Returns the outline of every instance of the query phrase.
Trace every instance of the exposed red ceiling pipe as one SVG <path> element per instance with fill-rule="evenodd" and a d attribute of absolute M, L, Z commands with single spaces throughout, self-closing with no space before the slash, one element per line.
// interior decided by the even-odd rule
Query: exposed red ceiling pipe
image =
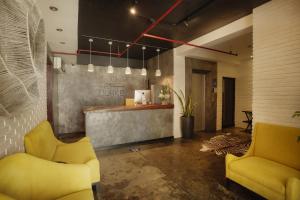
<path fill-rule="evenodd" d="M 129 47 L 124 50 L 124 51 L 120 53 L 119 57 L 123 56 L 131 46 L 139 41 L 144 35 L 145 34 L 147 33 L 155 27 L 167 16 L 181 3 L 184 1 L 182 0 L 176 0 L 174 4 L 165 12 L 154 22 L 143 31 L 129 46 Z"/>
<path fill-rule="evenodd" d="M 238 54 L 230 52 L 228 52 L 224 51 L 211 48 L 205 47 L 198 45 L 193 44 L 186 42 L 178 40 L 171 39 L 167 38 L 154 35 L 148 34 L 144 34 L 144 38 L 145 37 L 161 40 L 171 42 L 173 43 L 186 45 L 195 47 L 208 50 L 217 52 L 226 54 L 234 56 L 238 56 Z"/>

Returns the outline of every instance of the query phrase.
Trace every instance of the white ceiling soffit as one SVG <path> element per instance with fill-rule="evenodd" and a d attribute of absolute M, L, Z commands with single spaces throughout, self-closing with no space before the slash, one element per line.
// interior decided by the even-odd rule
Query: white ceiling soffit
<path fill-rule="evenodd" d="M 78 30 L 78 14 L 79 0 L 36 0 L 38 5 L 41 10 L 45 23 L 46 29 L 46 38 L 51 49 L 53 51 L 72 53 L 76 52 L 78 48 L 78 40 L 77 36 Z M 76 64 L 77 60 L 76 56 L 63 55 L 59 55 L 65 63 L 70 64 Z M 55 11 L 50 10 L 49 6 L 53 6 L 59 9 Z M 56 31 L 60 28 L 64 30 L 62 32 Z"/>
<path fill-rule="evenodd" d="M 190 43 L 200 45 L 226 51 L 231 51 L 232 49 L 233 53 L 239 52 L 242 48 L 242 56 L 233 56 L 201 49 L 194 47 L 183 45 L 176 48 L 176 54 L 179 56 L 183 56 L 192 57 L 211 60 L 214 61 L 224 61 L 229 62 L 238 63 L 246 57 L 244 56 L 250 56 L 251 52 L 247 52 L 243 47 L 237 46 L 235 47 L 234 45 L 230 46 L 231 43 L 237 38 L 246 42 L 244 43 L 249 43 L 249 37 L 252 39 L 252 36 L 248 35 L 252 32 L 252 13 L 251 15 L 246 16 L 220 28 L 213 31 L 194 40 L 190 41 Z"/>
<path fill-rule="evenodd" d="M 252 55 L 253 43 L 252 34 L 252 29 L 250 29 L 249 32 L 244 33 L 239 35 L 235 35 L 235 37 L 228 37 L 224 38 L 221 40 L 217 40 L 206 45 L 206 46 L 211 48 L 218 49 L 229 52 L 232 51 L 233 53 L 237 53 L 238 55 L 237 59 L 241 61 L 248 60 L 250 60 Z"/>

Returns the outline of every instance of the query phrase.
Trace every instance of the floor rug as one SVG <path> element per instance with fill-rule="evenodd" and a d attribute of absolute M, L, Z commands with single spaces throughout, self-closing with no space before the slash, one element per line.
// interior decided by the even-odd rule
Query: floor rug
<path fill-rule="evenodd" d="M 251 142 L 251 135 L 243 133 L 237 134 L 227 133 L 223 133 L 223 134 L 213 137 L 209 140 L 204 141 L 200 150 L 202 152 L 215 151 L 216 154 L 220 156 L 224 156 L 228 153 L 240 156 L 241 155 L 245 154 L 250 146 Z"/>

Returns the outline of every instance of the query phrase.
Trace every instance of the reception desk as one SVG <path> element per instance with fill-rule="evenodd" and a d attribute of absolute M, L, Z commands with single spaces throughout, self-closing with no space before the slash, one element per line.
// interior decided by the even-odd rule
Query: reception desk
<path fill-rule="evenodd" d="M 164 138 L 173 136 L 173 105 L 137 105 L 135 106 L 99 106 L 87 107 L 84 109 L 85 119 L 85 127 L 86 135 L 90 138 L 92 143 L 95 148 L 106 147 L 117 145 L 130 143 L 150 140 Z"/>

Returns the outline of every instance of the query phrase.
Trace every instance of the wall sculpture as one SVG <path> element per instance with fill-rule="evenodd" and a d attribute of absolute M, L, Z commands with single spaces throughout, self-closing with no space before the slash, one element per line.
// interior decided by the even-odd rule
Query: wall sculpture
<path fill-rule="evenodd" d="M 40 96 L 38 86 L 38 78 L 44 71 L 46 59 L 46 46 L 44 24 L 38 9 L 33 0 L 1 0 L 0 3 L 0 81 L 0 116 L 10 116 L 15 113 L 29 108 L 38 101 Z"/>

